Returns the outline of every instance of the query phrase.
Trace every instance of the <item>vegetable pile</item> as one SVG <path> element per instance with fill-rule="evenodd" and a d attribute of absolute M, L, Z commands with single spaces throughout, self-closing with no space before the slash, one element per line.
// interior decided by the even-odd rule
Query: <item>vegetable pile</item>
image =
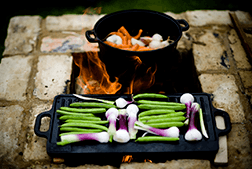
<path fill-rule="evenodd" d="M 143 31 L 141 28 L 136 36 L 131 36 L 124 26 L 123 26 L 119 28 L 117 32 L 112 32 L 107 35 L 106 41 L 103 42 L 113 47 L 120 49 L 134 51 L 145 51 L 154 50 L 160 48 L 166 47 L 167 46 L 171 43 L 173 43 L 173 40 L 170 40 L 170 37 L 167 38 L 167 40 L 163 40 L 163 37 L 159 34 L 155 34 L 151 37 L 148 36 L 140 37 Z"/>
<path fill-rule="evenodd" d="M 72 103 L 67 107 L 61 107 L 56 111 L 59 115 L 60 125 L 60 139 L 61 141 L 56 144 L 62 146 L 68 144 L 88 140 L 93 140 L 102 143 L 114 142 L 122 143 L 126 143 L 132 140 L 139 142 L 155 142 L 159 141 L 163 142 L 170 141 L 178 141 L 180 136 L 181 129 L 186 131 L 184 135 L 185 140 L 190 141 L 198 141 L 202 139 L 202 133 L 207 139 L 208 137 L 204 124 L 202 110 L 199 104 L 195 102 L 192 95 L 188 93 L 183 94 L 180 99 L 180 103 L 167 101 L 170 99 L 165 95 L 150 93 L 144 93 L 142 94 L 132 95 L 132 100 L 128 101 L 121 97 L 113 101 L 86 97 L 75 95 L 77 97 L 85 100 L 85 102 L 78 102 Z M 198 117 L 201 130 L 201 133 L 196 126 L 197 122 L 195 117 Z"/>

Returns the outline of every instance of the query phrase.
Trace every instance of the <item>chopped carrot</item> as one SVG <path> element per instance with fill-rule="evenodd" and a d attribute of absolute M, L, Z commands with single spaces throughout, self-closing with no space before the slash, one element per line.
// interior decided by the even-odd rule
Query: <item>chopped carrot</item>
<path fill-rule="evenodd" d="M 139 31 L 137 35 L 133 37 L 131 36 L 124 26 L 121 26 L 118 30 L 117 32 L 112 32 L 107 36 L 114 35 L 114 34 L 120 36 L 122 40 L 122 44 L 117 45 L 117 44 L 107 41 L 105 41 L 103 42 L 113 47 L 124 50 L 135 51 L 149 51 L 154 49 L 152 49 L 144 46 L 140 46 L 139 44 L 132 45 L 131 40 L 132 38 L 137 39 L 139 39 L 143 31 L 142 29 L 139 29 Z"/>
<path fill-rule="evenodd" d="M 137 35 L 132 38 L 139 39 L 143 31 L 144 30 L 140 29 Z"/>
<path fill-rule="evenodd" d="M 122 50 L 127 50 L 131 51 L 133 49 L 131 48 L 122 48 Z"/>
<path fill-rule="evenodd" d="M 116 44 L 108 41 L 105 41 L 103 42 L 113 47 L 116 47 Z"/>
<path fill-rule="evenodd" d="M 131 46 L 132 46 L 131 42 L 131 38 L 129 39 L 128 40 L 127 44 Z"/>
<path fill-rule="evenodd" d="M 151 49 L 143 46 L 139 46 L 138 50 L 136 51 L 149 51 L 153 49 Z"/>
<path fill-rule="evenodd" d="M 120 32 L 125 35 L 128 39 L 131 39 L 131 36 L 128 32 L 124 26 L 120 27 L 122 28 L 119 28 L 118 32 Z"/>
<path fill-rule="evenodd" d="M 127 38 L 128 37 L 124 36 L 122 38 L 122 44 L 127 45 L 128 41 L 127 43 Z"/>
<path fill-rule="evenodd" d="M 111 32 L 111 34 L 110 32 L 108 36 L 113 35 L 117 35 L 121 37 L 121 39 L 124 35 L 120 32 Z"/>
<path fill-rule="evenodd" d="M 116 47 L 121 49 L 122 48 L 130 48 L 130 46 L 126 44 L 118 44 L 120 45 L 116 45 Z"/>
<path fill-rule="evenodd" d="M 134 44 L 136 45 L 133 45 L 131 49 L 133 50 L 131 51 L 137 51 L 139 47 L 139 44 Z"/>

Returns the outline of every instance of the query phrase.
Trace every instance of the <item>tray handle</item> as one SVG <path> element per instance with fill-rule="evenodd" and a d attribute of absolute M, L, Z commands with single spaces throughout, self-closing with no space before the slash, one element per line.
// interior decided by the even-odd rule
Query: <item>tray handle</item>
<path fill-rule="evenodd" d="M 219 137 L 220 136 L 226 135 L 231 131 L 232 125 L 231 127 L 230 117 L 228 113 L 222 110 L 218 109 L 217 108 L 214 112 L 214 115 L 217 116 L 222 116 L 224 119 L 225 125 L 225 129 L 218 129 L 216 125 L 216 131 Z"/>
<path fill-rule="evenodd" d="M 41 121 L 43 117 L 50 117 L 52 120 L 52 115 L 50 111 L 45 111 L 47 112 L 40 113 L 36 118 L 34 129 L 34 131 L 37 136 L 44 137 L 48 139 L 49 137 L 51 124 L 49 127 L 49 130 L 45 132 L 42 132 L 40 131 Z"/>

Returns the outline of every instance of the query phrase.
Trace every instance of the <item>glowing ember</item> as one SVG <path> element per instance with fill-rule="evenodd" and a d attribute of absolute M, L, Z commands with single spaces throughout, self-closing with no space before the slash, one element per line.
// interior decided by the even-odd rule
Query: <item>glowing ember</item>
<path fill-rule="evenodd" d="M 122 162 L 124 163 L 128 162 L 128 163 L 132 161 L 133 159 L 132 155 L 125 155 L 124 157 L 123 155 Z"/>
<path fill-rule="evenodd" d="M 148 159 L 145 159 L 144 162 L 148 162 L 152 163 L 152 160 Z"/>

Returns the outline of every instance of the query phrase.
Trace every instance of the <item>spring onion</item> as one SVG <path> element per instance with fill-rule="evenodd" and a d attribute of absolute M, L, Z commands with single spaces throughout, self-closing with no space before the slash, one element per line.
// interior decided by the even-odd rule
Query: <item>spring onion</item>
<path fill-rule="evenodd" d="M 119 128 L 114 135 L 113 140 L 120 143 L 125 143 L 129 141 L 130 139 L 130 138 L 127 128 L 126 110 L 125 109 L 121 109 L 120 108 L 118 117 L 119 119 Z"/>
<path fill-rule="evenodd" d="M 108 131 L 110 138 L 110 142 L 112 142 L 113 136 L 116 132 L 116 120 L 118 116 L 118 110 L 115 108 L 111 108 L 107 110 L 105 114 L 105 117 L 106 115 L 108 122 L 109 120 L 109 126 Z"/>
<path fill-rule="evenodd" d="M 191 105 L 194 101 L 194 99 L 193 95 L 192 95 L 189 93 L 184 93 L 180 98 L 180 102 L 186 105 L 186 118 L 187 118 L 185 122 L 185 125 L 188 125 L 189 122 Z"/>
<path fill-rule="evenodd" d="M 139 121 L 136 121 L 135 124 L 135 129 L 143 130 L 153 134 L 167 137 L 179 137 L 179 131 L 178 127 L 171 127 L 167 129 L 160 129 L 152 127 L 148 125 L 146 125 Z"/>
<path fill-rule="evenodd" d="M 78 142 L 86 140 L 95 140 L 101 143 L 107 143 L 109 140 L 109 134 L 106 132 L 102 132 L 98 133 L 92 133 L 78 134 L 74 134 L 64 135 L 59 138 L 61 138 L 61 142 L 57 142 L 57 146 L 58 145 L 64 146 L 64 145 L 76 142 Z"/>
<path fill-rule="evenodd" d="M 195 125 L 195 117 L 196 113 L 200 110 L 200 105 L 197 103 L 192 103 L 191 108 L 191 112 L 189 126 L 187 131 L 185 135 L 185 139 L 189 141 L 197 141 L 202 139 L 202 135 L 198 130 Z"/>
<path fill-rule="evenodd" d="M 134 127 L 134 125 L 137 120 L 137 114 L 139 110 L 140 109 L 136 106 L 138 105 L 132 104 L 130 104 L 126 109 L 128 117 L 128 127 L 130 139 L 136 139 L 136 135 L 138 130 L 137 131 Z"/>

